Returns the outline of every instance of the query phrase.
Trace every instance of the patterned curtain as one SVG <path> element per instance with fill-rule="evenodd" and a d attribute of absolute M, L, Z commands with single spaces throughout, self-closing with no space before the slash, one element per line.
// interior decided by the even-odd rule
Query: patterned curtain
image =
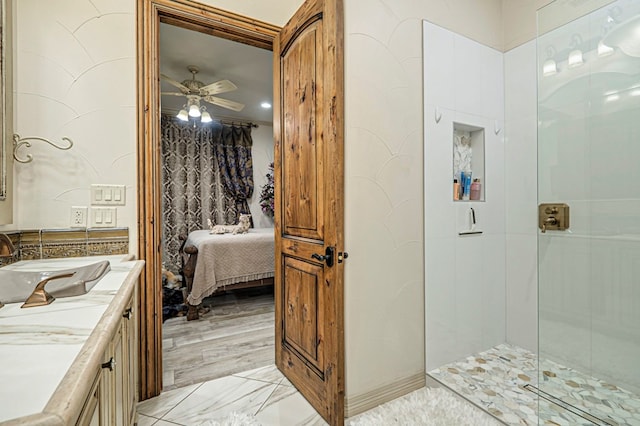
<path fill-rule="evenodd" d="M 253 172 L 251 150 L 252 144 L 251 127 L 235 127 L 223 126 L 218 129 L 220 143 L 215 143 L 218 165 L 222 182 L 227 193 L 234 198 L 236 209 L 239 213 L 250 213 L 249 207 L 247 199 L 251 197 L 254 185 L 253 180 Z"/>
<path fill-rule="evenodd" d="M 223 183 L 219 163 L 219 146 L 223 144 L 222 137 L 226 134 L 241 134 L 241 144 L 246 145 L 247 139 L 242 132 L 233 132 L 233 128 L 218 124 L 194 127 L 193 123 L 181 121 L 170 115 L 161 115 L 162 173 L 163 195 L 162 201 L 163 217 L 163 261 L 165 268 L 177 273 L 181 266 L 178 252 L 181 242 L 178 237 L 182 233 L 187 234 L 192 231 L 207 228 L 207 218 L 215 224 L 236 224 L 239 214 L 245 210 L 238 210 L 237 193 L 228 191 Z M 247 162 L 251 165 L 251 145 L 252 141 L 249 128 L 248 151 L 243 151 L 243 155 L 248 155 Z M 251 181 L 250 194 L 254 187 Z"/>

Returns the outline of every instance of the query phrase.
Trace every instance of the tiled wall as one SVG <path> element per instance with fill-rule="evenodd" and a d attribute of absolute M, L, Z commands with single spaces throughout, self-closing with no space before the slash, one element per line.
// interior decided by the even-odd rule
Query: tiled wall
<path fill-rule="evenodd" d="M 426 332 L 426 363 L 428 371 L 432 369 L 501 343 L 505 341 L 505 194 L 503 53 L 425 21 L 424 26 L 424 116 L 425 206 Z M 485 171 L 484 176 L 485 202 L 453 201 L 453 122 L 483 128 L 485 137 Z M 458 232 L 470 229 L 469 213 L 471 208 L 475 209 L 476 228 L 484 233 L 477 235 L 459 236 Z"/>
<path fill-rule="evenodd" d="M 537 352 L 538 289 L 537 268 L 537 121 L 536 41 L 531 41 L 505 53 L 505 160 L 506 280 L 506 334 L 507 342 Z"/>
<path fill-rule="evenodd" d="M 103 255 L 124 254 L 129 254 L 129 233 L 127 228 L 111 228 L 107 229 L 87 229 L 23 230 L 6 232 L 16 249 L 16 256 L 11 259 L 0 259 L 0 267 L 20 260 L 25 260 Z"/>

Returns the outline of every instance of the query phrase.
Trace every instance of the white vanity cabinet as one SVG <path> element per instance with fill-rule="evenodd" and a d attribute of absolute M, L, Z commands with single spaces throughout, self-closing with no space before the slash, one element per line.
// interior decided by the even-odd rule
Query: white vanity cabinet
<path fill-rule="evenodd" d="M 137 391 L 137 374 L 138 346 L 137 341 L 138 319 L 135 313 L 135 305 L 137 294 L 135 291 L 126 307 L 122 312 L 122 318 L 103 356 L 103 361 L 95 375 L 94 382 L 81 412 L 76 423 L 78 425 L 124 426 L 133 425 L 136 419 Z"/>

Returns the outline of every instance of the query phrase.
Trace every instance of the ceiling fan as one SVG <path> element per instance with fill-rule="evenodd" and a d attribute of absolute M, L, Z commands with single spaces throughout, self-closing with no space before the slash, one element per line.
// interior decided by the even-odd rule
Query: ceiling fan
<path fill-rule="evenodd" d="M 183 96 L 187 98 L 187 104 L 182 112 L 188 110 L 188 114 L 193 117 L 198 117 L 205 108 L 200 106 L 200 99 L 212 104 L 236 111 L 242 111 L 245 105 L 241 103 L 218 97 L 213 95 L 232 91 L 237 89 L 237 86 L 229 80 L 222 80 L 206 85 L 200 81 L 196 80 L 196 75 L 199 71 L 198 67 L 191 65 L 186 68 L 192 73 L 192 78 L 179 82 L 161 73 L 162 79 L 180 90 L 180 92 L 162 92 L 163 95 Z M 209 114 L 205 112 L 208 117 Z"/>

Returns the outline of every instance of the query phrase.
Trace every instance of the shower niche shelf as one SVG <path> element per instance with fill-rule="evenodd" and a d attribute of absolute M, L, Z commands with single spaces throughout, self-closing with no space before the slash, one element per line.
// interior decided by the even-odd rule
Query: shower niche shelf
<path fill-rule="evenodd" d="M 462 123 L 453 122 L 453 129 L 453 201 L 485 201 L 485 128 Z M 467 187 L 465 190 L 465 183 L 468 179 Z"/>

